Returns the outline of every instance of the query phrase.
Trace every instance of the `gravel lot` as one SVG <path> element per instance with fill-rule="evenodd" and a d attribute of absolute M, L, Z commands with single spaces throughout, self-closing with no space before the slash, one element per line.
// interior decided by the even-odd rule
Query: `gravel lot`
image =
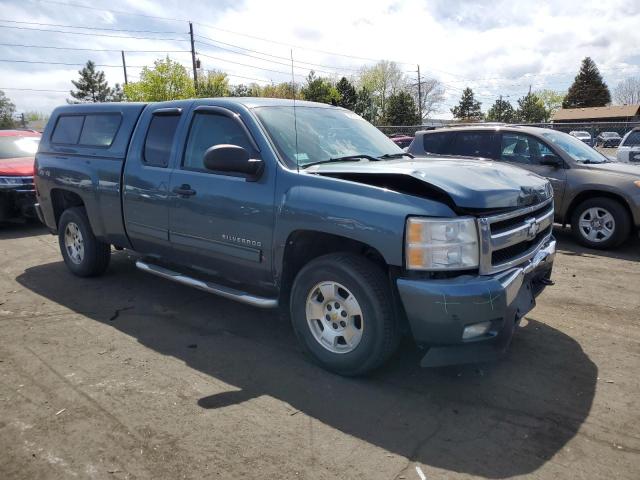
<path fill-rule="evenodd" d="M 56 239 L 34 225 L 0 226 L 0 479 L 130 478 L 401 479 L 507 478 L 517 476 L 532 478 L 639 479 L 640 467 L 640 242 L 635 238 L 617 252 L 588 251 L 574 244 L 565 230 L 557 230 L 560 248 L 554 275 L 557 285 L 546 290 L 517 333 L 509 355 L 500 363 L 433 370 L 417 368 L 420 354 L 409 341 L 387 367 L 366 379 L 344 379 L 310 365 L 297 350 L 290 326 L 275 313 L 266 313 L 138 272 L 125 252 L 115 252 L 110 270 L 99 279 L 78 279 L 69 274 L 60 259 Z"/>

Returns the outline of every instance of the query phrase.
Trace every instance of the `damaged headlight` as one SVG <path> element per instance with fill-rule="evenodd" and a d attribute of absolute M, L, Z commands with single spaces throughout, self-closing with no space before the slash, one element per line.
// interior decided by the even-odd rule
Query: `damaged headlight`
<path fill-rule="evenodd" d="M 475 219 L 471 217 L 448 219 L 437 219 L 417 217 L 409 217 L 406 226 L 406 245 L 405 252 L 407 269 L 414 270 L 430 270 L 428 271 L 471 269 L 479 267 L 479 247 L 478 236 Z"/>

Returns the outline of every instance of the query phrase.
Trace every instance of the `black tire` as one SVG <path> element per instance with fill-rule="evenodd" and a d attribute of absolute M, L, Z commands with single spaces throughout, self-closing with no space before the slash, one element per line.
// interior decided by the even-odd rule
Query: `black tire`
<path fill-rule="evenodd" d="M 631 221 L 628 213 L 624 206 L 617 201 L 606 197 L 596 197 L 582 202 L 573 212 L 571 219 L 571 226 L 574 237 L 578 242 L 587 247 L 595 249 L 606 249 L 615 248 L 622 244 L 628 238 L 631 227 Z M 610 213 L 613 217 L 615 225 L 614 224 L 613 233 L 608 239 L 600 241 L 592 241 L 585 235 L 585 230 L 580 227 L 579 220 L 585 211 L 592 208 L 600 208 Z"/>
<path fill-rule="evenodd" d="M 97 239 L 93 233 L 87 216 L 83 207 L 74 207 L 66 210 L 61 215 L 58 226 L 58 236 L 60 249 L 65 263 L 71 272 L 76 275 L 82 277 L 88 277 L 101 275 L 107 268 L 109 264 L 111 250 L 110 245 Z M 76 225 L 81 235 L 83 250 L 82 258 L 78 261 L 71 258 L 71 254 L 65 245 L 65 238 L 67 227 L 71 224 Z"/>
<path fill-rule="evenodd" d="M 290 298 L 291 319 L 295 333 L 303 349 L 313 361 L 328 370 L 344 376 L 353 376 L 365 374 L 382 365 L 396 350 L 400 338 L 399 327 L 394 314 L 393 302 L 388 279 L 384 271 L 377 265 L 360 256 L 349 253 L 337 253 L 322 256 L 313 260 L 303 267 L 294 280 Z M 335 353 L 325 348 L 315 337 L 307 320 L 306 311 L 306 303 L 315 286 L 322 282 L 335 282 L 342 285 L 351 292 L 356 299 L 362 311 L 361 326 L 362 330 L 361 339 L 354 349 L 346 353 Z"/>

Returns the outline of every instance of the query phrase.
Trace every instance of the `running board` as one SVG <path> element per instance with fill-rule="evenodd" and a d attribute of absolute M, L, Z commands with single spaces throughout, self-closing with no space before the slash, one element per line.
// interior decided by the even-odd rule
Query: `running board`
<path fill-rule="evenodd" d="M 278 300 L 269 298 L 255 296 L 248 293 L 237 290 L 224 286 L 196 279 L 168 269 L 163 267 L 138 260 L 135 265 L 140 270 L 189 286 L 226 298 L 261 308 L 276 308 L 278 305 Z"/>

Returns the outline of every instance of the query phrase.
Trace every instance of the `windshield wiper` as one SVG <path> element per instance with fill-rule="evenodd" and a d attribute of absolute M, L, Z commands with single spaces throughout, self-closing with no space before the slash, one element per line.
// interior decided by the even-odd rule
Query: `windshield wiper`
<path fill-rule="evenodd" d="M 380 156 L 379 158 L 382 159 L 394 159 L 401 158 L 404 156 L 406 156 L 410 158 L 415 158 L 413 154 L 406 152 L 402 152 L 400 153 L 394 153 L 390 154 L 388 153 Z"/>
<path fill-rule="evenodd" d="M 359 154 L 355 155 L 351 155 L 339 157 L 331 158 L 324 160 L 317 161 L 306 164 L 301 167 L 306 168 L 315 165 L 338 162 L 342 162 L 357 161 L 362 159 L 366 159 L 370 161 L 379 161 L 380 159 L 376 157 L 370 155 L 364 154 Z"/>

